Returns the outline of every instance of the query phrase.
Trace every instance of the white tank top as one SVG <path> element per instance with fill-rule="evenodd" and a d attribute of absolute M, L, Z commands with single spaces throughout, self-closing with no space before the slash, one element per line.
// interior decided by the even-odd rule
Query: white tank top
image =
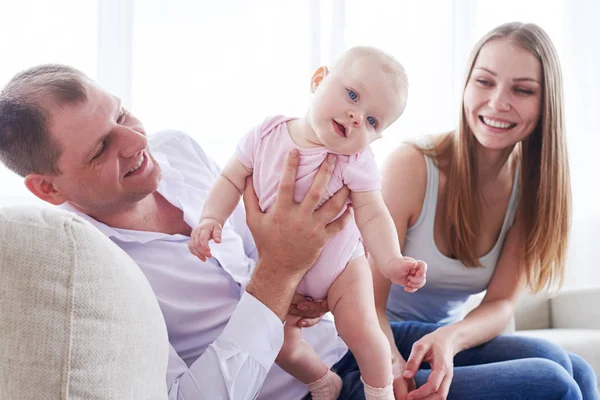
<path fill-rule="evenodd" d="M 494 271 L 508 230 L 513 223 L 518 201 L 518 169 L 516 172 L 509 203 L 497 242 L 489 252 L 479 259 L 482 267 L 466 267 L 458 260 L 447 257 L 440 252 L 434 241 L 434 226 L 439 184 L 439 171 L 431 158 L 425 156 L 427 171 L 427 188 L 420 216 L 415 224 L 407 230 L 405 244 L 401 254 L 417 259 L 424 260 L 428 265 L 426 285 L 414 293 L 406 293 L 401 286 L 392 284 L 387 305 L 387 313 L 390 321 L 407 320 L 446 324 L 455 322 L 463 318 L 462 308 L 469 296 L 486 290 Z"/>

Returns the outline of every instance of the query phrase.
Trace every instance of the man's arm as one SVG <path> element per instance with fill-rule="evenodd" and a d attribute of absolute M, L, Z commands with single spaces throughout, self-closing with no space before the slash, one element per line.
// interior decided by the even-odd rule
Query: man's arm
<path fill-rule="evenodd" d="M 248 224 L 255 239 L 259 257 L 252 279 L 223 332 L 189 368 L 172 347 L 167 378 L 170 400 L 211 399 L 224 398 L 237 399 L 253 399 L 260 389 L 283 343 L 283 324 L 294 293 L 303 276 L 313 264 L 327 241 L 341 230 L 350 217 L 349 210 L 334 222 L 329 223 L 342 209 L 349 192 L 347 188 L 341 190 L 316 211 L 316 207 L 326 188 L 335 161 L 323 163 L 305 199 L 300 203 L 296 203 L 293 198 L 299 156 L 296 149 L 286 160 L 275 205 L 269 214 L 261 213 L 250 177 L 247 182 L 244 197 Z"/>

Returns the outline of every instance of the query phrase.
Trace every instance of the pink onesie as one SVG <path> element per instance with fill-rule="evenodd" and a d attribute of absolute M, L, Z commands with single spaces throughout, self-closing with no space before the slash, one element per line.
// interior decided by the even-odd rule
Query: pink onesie
<path fill-rule="evenodd" d="M 267 119 L 244 136 L 236 150 L 237 157 L 246 167 L 253 170 L 253 184 L 262 210 L 267 211 L 274 205 L 280 178 L 285 158 L 291 149 L 297 147 L 291 139 L 286 122 L 294 118 L 275 116 Z M 329 288 L 351 259 L 364 253 L 359 231 L 353 218 L 352 219 L 344 229 L 327 243 L 320 256 L 299 285 L 298 292 L 311 297 L 316 300 L 325 298 Z M 371 149 L 367 147 L 363 152 L 353 155 L 338 155 L 338 160 L 324 196 L 319 206 L 345 185 L 353 192 L 363 192 L 381 189 L 379 171 Z M 296 201 L 301 201 L 310 187 L 322 162 L 331 151 L 322 148 L 299 148 L 300 160 L 294 196 Z M 345 206 L 351 202 L 349 198 Z"/>

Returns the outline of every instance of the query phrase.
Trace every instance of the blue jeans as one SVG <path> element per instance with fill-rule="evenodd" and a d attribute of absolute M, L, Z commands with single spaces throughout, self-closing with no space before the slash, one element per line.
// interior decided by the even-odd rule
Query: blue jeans
<path fill-rule="evenodd" d="M 582 359 L 549 342 L 538 339 L 507 335 L 497 337 L 482 345 L 458 353 L 454 359 L 454 375 L 447 400 L 483 399 L 490 400 L 522 399 L 533 400 L 570 400 L 574 399 L 595 400 L 600 399 L 597 387 L 597 379 L 591 367 Z M 349 351 L 332 369 L 340 375 L 343 381 L 343 387 L 339 399 L 365 399 L 357 362 Z M 408 358 L 414 342 L 442 325 L 411 322 L 392 322 L 391 325 L 397 347 L 404 358 Z M 415 378 L 418 387 L 426 382 L 430 371 L 428 363 L 423 363 Z"/>

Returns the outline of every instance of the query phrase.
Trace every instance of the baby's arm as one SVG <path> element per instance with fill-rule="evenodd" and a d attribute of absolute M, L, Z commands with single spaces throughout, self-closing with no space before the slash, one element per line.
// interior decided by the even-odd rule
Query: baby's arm
<path fill-rule="evenodd" d="M 416 261 L 411 258 L 402 256 L 396 229 L 379 190 L 363 192 L 352 192 L 351 196 L 356 222 L 369 253 L 374 263 L 381 273 L 395 283 L 404 286 L 407 291 L 415 291 L 424 285 L 426 265 L 421 261 Z"/>
<path fill-rule="evenodd" d="M 240 200 L 246 185 L 246 178 L 253 172 L 247 168 L 234 156 L 229 161 L 212 186 L 204 205 L 199 225 L 193 230 L 189 244 L 190 251 L 204 261 L 211 256 L 210 249 L 207 242 L 211 239 L 218 243 L 221 241 L 221 231 L 225 222 L 233 212 Z"/>

